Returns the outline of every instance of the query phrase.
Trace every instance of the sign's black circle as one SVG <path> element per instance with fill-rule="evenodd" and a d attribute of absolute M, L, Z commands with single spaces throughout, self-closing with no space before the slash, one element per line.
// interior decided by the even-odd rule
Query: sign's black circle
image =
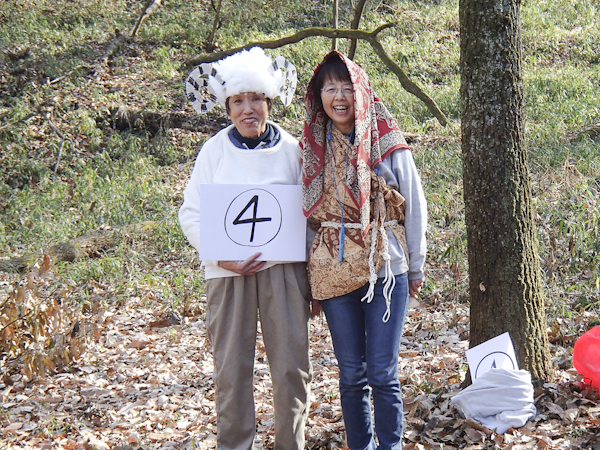
<path fill-rule="evenodd" d="M 264 189 L 254 188 L 245 191 L 237 195 L 230 203 L 227 209 L 224 219 L 224 228 L 227 235 L 230 240 L 238 245 L 248 247 L 260 247 L 267 244 L 277 237 L 281 229 L 282 221 L 282 209 L 278 199 L 270 192 Z M 256 206 L 261 202 L 265 200 L 271 202 L 271 208 L 277 211 L 277 217 L 269 218 L 268 221 L 272 223 L 273 232 L 264 239 L 256 241 L 241 239 L 233 233 L 231 228 L 235 220 L 239 219 L 242 215 L 249 207 Z M 267 219 L 253 217 L 253 219 L 248 219 L 243 222 L 252 223 L 252 231 L 257 224 L 251 222 L 260 222 Z M 244 201 L 236 205 L 236 208 L 232 208 L 241 197 Z M 237 211 L 243 203 L 245 206 L 241 211 Z M 256 205 L 251 204 L 256 197 Z M 246 203 L 247 198 L 251 198 L 250 202 Z"/>
<path fill-rule="evenodd" d="M 502 355 L 506 357 L 511 363 L 512 365 L 512 369 L 515 370 L 516 369 L 516 365 L 511 356 L 506 353 L 507 352 L 498 351 L 494 351 L 483 357 L 479 362 L 475 371 L 475 375 L 474 379 L 478 377 L 478 375 L 479 369 L 484 361 L 487 360 L 494 355 Z"/>

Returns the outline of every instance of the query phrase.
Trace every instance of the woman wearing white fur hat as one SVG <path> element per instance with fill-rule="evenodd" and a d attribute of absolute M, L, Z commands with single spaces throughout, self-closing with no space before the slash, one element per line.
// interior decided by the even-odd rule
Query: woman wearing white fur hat
<path fill-rule="evenodd" d="M 206 324 L 213 349 L 217 416 L 217 449 L 251 450 L 256 428 L 253 395 L 253 367 L 258 318 L 260 318 L 263 338 L 272 376 L 275 414 L 275 449 L 291 450 L 304 448 L 304 432 L 308 409 L 308 391 L 312 374 L 308 353 L 309 290 L 305 264 L 258 261 L 259 252 L 244 261 L 204 262 L 207 296 Z M 214 64 L 204 64 L 191 73 L 186 83 L 189 98 L 198 112 L 206 112 L 217 102 L 224 106 L 233 124 L 220 131 L 204 144 L 197 158 L 179 213 L 181 227 L 192 245 L 199 248 L 199 184 L 301 184 L 301 170 L 298 141 L 276 124 L 268 120 L 274 98 L 279 95 L 284 103 L 290 104 L 296 84 L 295 67 L 280 56 L 273 61 L 258 47 L 232 55 Z"/>

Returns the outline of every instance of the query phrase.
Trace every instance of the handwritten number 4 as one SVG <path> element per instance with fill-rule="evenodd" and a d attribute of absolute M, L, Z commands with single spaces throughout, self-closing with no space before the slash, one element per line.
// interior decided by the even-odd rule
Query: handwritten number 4
<path fill-rule="evenodd" d="M 233 225 L 237 225 L 251 223 L 252 225 L 251 229 L 250 242 L 253 242 L 255 230 L 256 223 L 261 222 L 267 222 L 272 220 L 272 218 L 257 218 L 258 195 L 254 195 L 252 198 L 233 221 Z M 252 218 L 242 220 L 241 218 L 250 207 L 253 204 L 253 213 Z"/>

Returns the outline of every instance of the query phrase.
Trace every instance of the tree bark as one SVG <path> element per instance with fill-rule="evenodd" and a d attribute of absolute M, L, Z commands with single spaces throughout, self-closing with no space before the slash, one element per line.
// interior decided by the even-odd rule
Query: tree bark
<path fill-rule="evenodd" d="M 465 210 L 468 244 L 469 277 L 471 304 L 471 348 L 508 330 L 513 341 L 520 368 L 529 370 L 534 380 L 548 380 L 551 373 L 551 363 L 531 196 L 531 185 L 525 149 L 523 117 L 524 109 L 522 67 L 520 0 L 460 0 L 459 7 L 461 35 L 460 44 L 462 149 Z"/>

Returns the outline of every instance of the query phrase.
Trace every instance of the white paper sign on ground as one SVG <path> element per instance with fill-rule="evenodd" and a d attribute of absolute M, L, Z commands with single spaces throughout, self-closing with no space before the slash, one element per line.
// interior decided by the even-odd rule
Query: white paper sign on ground
<path fill-rule="evenodd" d="M 519 370 L 517 361 L 512 341 L 508 332 L 507 332 L 466 351 L 467 359 L 472 380 L 475 380 L 477 377 L 493 368 L 502 368 L 512 370 Z"/>
<path fill-rule="evenodd" d="M 238 185 L 206 184 L 200 186 L 200 202 L 201 208 L 199 257 L 203 260 L 243 260 L 257 252 L 263 253 L 258 259 L 268 261 L 306 261 L 306 220 L 302 211 L 302 187 L 297 185 Z"/>

